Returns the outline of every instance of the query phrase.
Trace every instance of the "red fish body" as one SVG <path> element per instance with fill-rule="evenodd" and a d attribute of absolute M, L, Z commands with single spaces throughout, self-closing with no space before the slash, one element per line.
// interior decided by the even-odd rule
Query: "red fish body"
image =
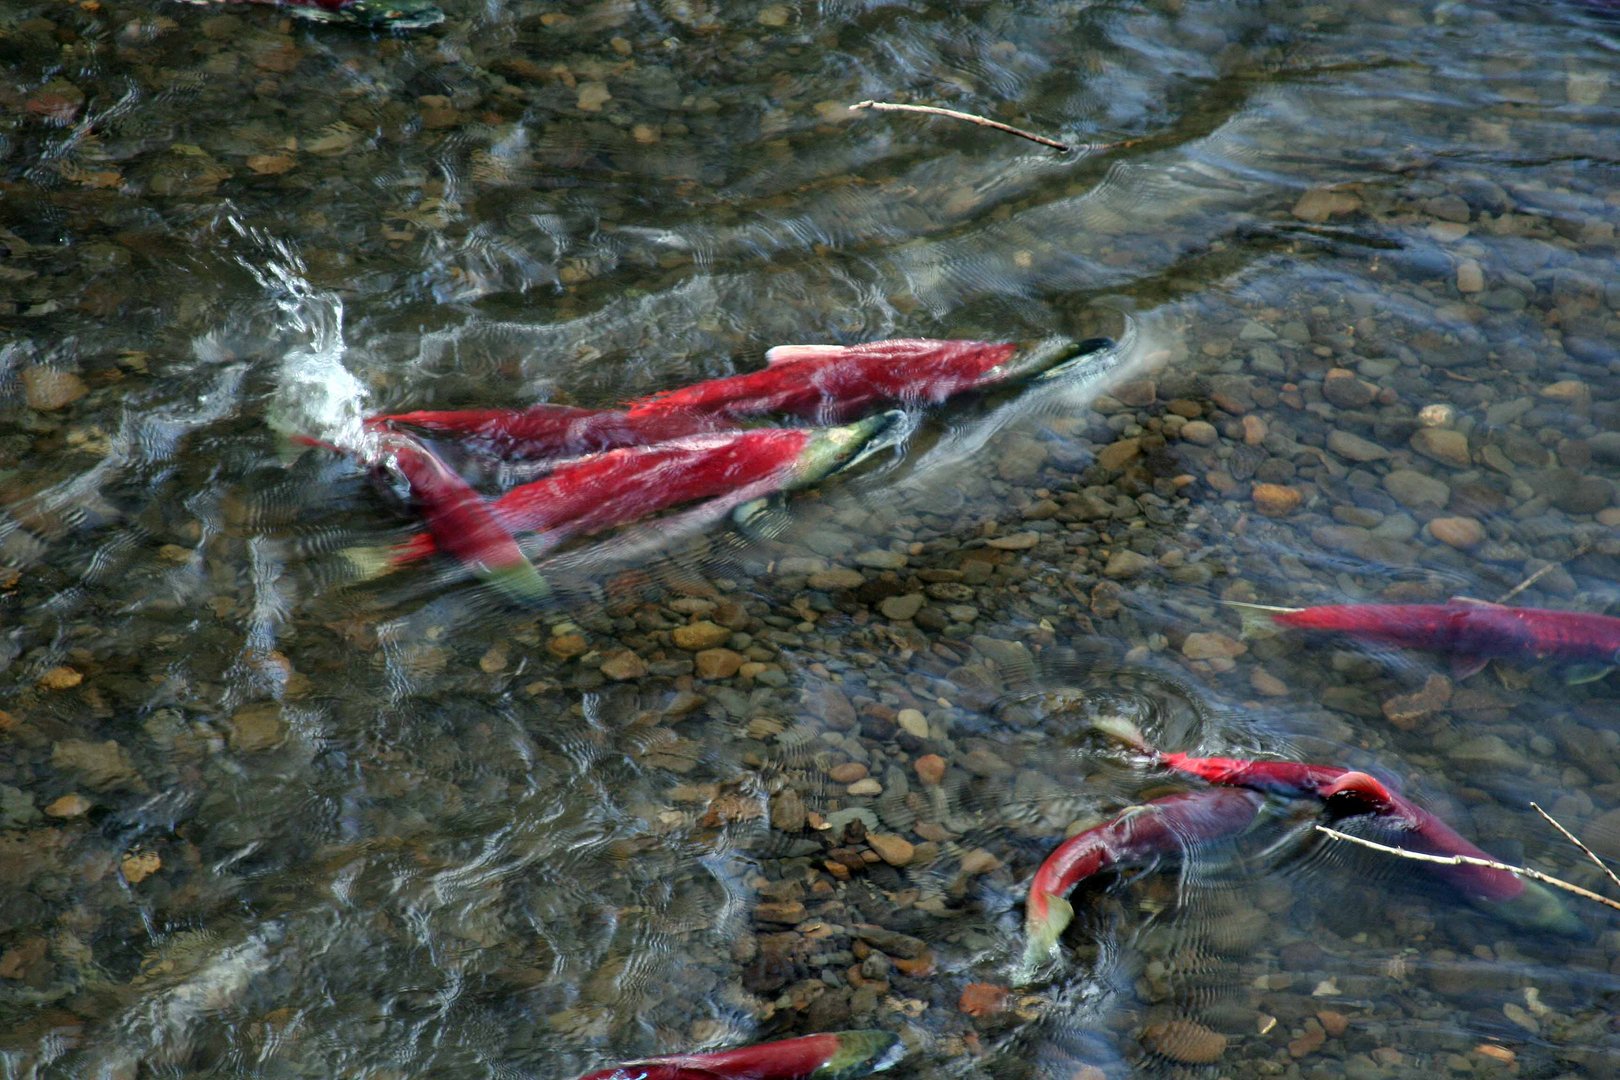
<path fill-rule="evenodd" d="M 1171 795 L 1129 809 L 1109 821 L 1068 838 L 1043 863 L 1030 883 L 1026 907 L 1026 968 L 1031 968 L 1049 953 L 1074 914 L 1064 896 L 1080 882 L 1112 867 L 1142 861 L 1159 855 L 1180 854 L 1191 844 L 1235 835 L 1248 827 L 1257 814 L 1263 798 L 1248 791 L 1230 788 L 1213 788 Z"/>
<path fill-rule="evenodd" d="M 1613 665 L 1620 656 L 1620 618 L 1593 614 L 1460 601 L 1434 605 L 1334 605 L 1268 611 L 1273 623 L 1303 630 L 1338 633 L 1361 639 L 1485 660 L 1496 657 L 1555 659 L 1572 663 Z"/>
<path fill-rule="evenodd" d="M 515 533 L 550 533 L 555 540 L 598 532 L 682 504 L 723 495 L 742 489 L 787 487 L 801 455 L 817 432 L 813 429 L 764 428 L 690 438 L 643 447 L 627 447 L 568 461 L 540 480 L 511 489 L 488 505 L 501 526 Z M 431 531 L 395 549 L 394 559 L 401 562 L 423 557 L 442 545 Z"/>
<path fill-rule="evenodd" d="M 838 420 L 861 414 L 876 404 L 938 404 L 956 394 L 979 385 L 1019 350 L 1016 344 L 960 340 L 898 339 L 850 346 L 824 345 L 777 346 L 767 351 L 767 368 L 750 373 L 706 381 L 631 401 L 629 411 L 631 417 L 683 413 L 735 418 L 776 412 L 812 419 Z"/>
<path fill-rule="evenodd" d="M 693 435 L 725 426 L 716 418 L 674 411 L 657 412 L 633 417 L 623 411 L 543 404 L 520 410 L 499 409 L 422 411 L 374 416 L 366 420 L 367 427 L 379 431 L 406 424 L 438 435 L 453 436 L 487 448 L 490 452 L 509 457 L 573 457 L 628 446 L 640 445 Z"/>
<path fill-rule="evenodd" d="M 891 1033 L 873 1030 L 860 1030 L 807 1036 L 710 1053 L 675 1055 L 638 1060 L 582 1076 L 578 1080 L 813 1080 L 848 1080 L 890 1067 L 898 1058 L 898 1039 Z"/>
<path fill-rule="evenodd" d="M 1197 776 L 1213 784 L 1240 787 L 1293 798 L 1325 798 L 1324 792 L 1350 770 L 1338 767 L 1286 762 L 1217 757 L 1194 757 L 1180 752 L 1156 754 L 1160 763 L 1173 770 Z"/>
<path fill-rule="evenodd" d="M 481 496 L 420 442 L 401 433 L 384 434 L 378 446 L 405 478 L 418 505 L 432 543 L 512 595 L 529 601 L 543 598 L 550 590 L 520 549 L 509 527 L 503 524 Z"/>
<path fill-rule="evenodd" d="M 826 345 L 777 346 L 767 352 L 768 367 L 758 371 L 709 380 L 632 400 L 623 411 L 540 405 L 523 410 L 426 411 L 372 416 L 366 422 L 375 429 L 407 424 L 438 434 L 485 442 L 496 452 L 522 456 L 558 457 L 646 443 L 726 427 L 736 420 L 780 413 L 819 422 L 836 422 L 859 416 L 878 406 L 936 404 L 965 391 L 1040 374 L 1105 345 L 1100 341 L 1076 343 L 1053 339 L 1026 346 L 966 340 L 898 339 L 850 346 Z"/>
<path fill-rule="evenodd" d="M 1334 766 L 1227 758 L 1200 758 L 1178 753 L 1157 753 L 1158 761 L 1176 771 L 1198 776 L 1213 784 L 1232 785 L 1287 797 L 1319 799 L 1336 816 L 1372 815 L 1401 832 L 1403 846 L 1425 854 L 1488 859 L 1492 858 L 1436 816 L 1365 773 Z M 1487 904 L 1491 910 L 1521 924 L 1569 933 L 1578 926 L 1558 899 L 1541 887 L 1505 871 L 1463 864 L 1452 866 L 1426 864 L 1426 868 L 1452 885 L 1469 900 Z"/>

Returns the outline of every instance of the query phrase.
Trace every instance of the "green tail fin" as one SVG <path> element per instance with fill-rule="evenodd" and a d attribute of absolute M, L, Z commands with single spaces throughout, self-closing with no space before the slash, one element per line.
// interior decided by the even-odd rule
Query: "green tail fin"
<path fill-rule="evenodd" d="M 1278 614 L 1292 614 L 1304 609 L 1255 604 L 1240 601 L 1222 600 L 1223 605 L 1237 609 L 1242 625 L 1240 637 L 1245 640 L 1255 637 L 1269 637 L 1278 633 L 1278 628 L 1271 616 Z"/>

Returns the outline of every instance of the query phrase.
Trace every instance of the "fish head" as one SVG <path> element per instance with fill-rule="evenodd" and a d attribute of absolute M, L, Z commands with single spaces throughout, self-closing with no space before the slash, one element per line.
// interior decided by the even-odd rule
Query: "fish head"
<path fill-rule="evenodd" d="M 793 487 L 815 483 L 838 471 L 848 468 L 871 455 L 898 444 L 910 433 L 911 420 L 903 410 L 890 410 L 849 424 L 818 429 L 800 453 Z"/>
<path fill-rule="evenodd" d="M 1058 378 L 1082 368 L 1094 369 L 1099 372 L 1112 368 L 1122 355 L 1112 339 L 1099 337 L 1077 341 L 1063 337 L 1049 337 L 1026 345 L 990 372 L 983 381 L 987 384 L 1014 383 L 1037 379 Z"/>
<path fill-rule="evenodd" d="M 836 1051 L 810 1074 L 815 1080 L 848 1080 L 890 1068 L 904 1057 L 905 1047 L 894 1033 L 880 1030 L 871 1029 L 836 1032 L 837 1044 Z"/>
<path fill-rule="evenodd" d="M 427 28 L 441 23 L 445 17 L 444 12 L 426 0 L 351 0 L 347 4 L 337 0 L 318 0 L 318 2 L 289 5 L 288 11 L 299 18 L 315 21 L 350 25 L 368 29 L 405 31 Z"/>
<path fill-rule="evenodd" d="M 1380 781 L 1365 772 L 1345 772 L 1320 791 L 1325 807 L 1332 816 L 1343 817 L 1383 812 L 1394 805 L 1394 797 Z"/>

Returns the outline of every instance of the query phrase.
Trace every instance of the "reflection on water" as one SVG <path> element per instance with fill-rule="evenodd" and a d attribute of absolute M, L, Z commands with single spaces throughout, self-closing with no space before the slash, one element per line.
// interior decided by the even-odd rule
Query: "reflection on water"
<path fill-rule="evenodd" d="M 1437 655 L 1292 634 L 1246 635 L 1229 600 L 1284 605 L 1502 598 L 1528 606 L 1604 613 L 1618 596 L 1616 27 L 1597 4 L 1109 4 L 451 3 L 440 27 L 397 37 L 296 23 L 268 5 L 12 4 L 0 22 L 0 886 L 0 1071 L 9 1076 L 568 1076 L 637 1056 L 867 1026 L 899 1032 L 910 1054 L 893 1075 L 1605 1075 L 1616 1062 L 1610 913 L 1572 900 L 1589 938 L 1551 941 L 1463 903 L 1411 866 L 1311 838 L 1309 808 L 1273 804 L 1244 836 L 1082 887 L 1059 964 L 1034 986 L 1013 986 L 1028 878 L 1063 836 L 1186 786 L 1088 730 L 1098 716 L 1121 715 L 1179 751 L 1337 764 L 1373 772 L 1492 853 L 1602 889 L 1604 876 L 1527 808 L 1534 799 L 1606 857 L 1620 856 L 1620 771 L 1611 678 L 1577 685 L 1530 655 L 1464 677 Z M 515 608 L 444 561 L 358 585 L 348 549 L 397 541 L 416 527 L 395 496 L 334 455 L 283 456 L 288 432 L 356 445 L 366 412 L 553 402 L 595 407 L 760 365 L 771 345 L 913 336 L 1021 340 L 1120 337 L 1119 366 L 1104 377 L 988 394 L 916 415 L 900 445 L 796 499 L 755 537 L 708 519 L 659 520 L 555 553 L 557 604 Z M 847 110 L 860 99 L 929 102 L 988 115 L 1091 148 L 1068 156 L 962 123 Z"/>

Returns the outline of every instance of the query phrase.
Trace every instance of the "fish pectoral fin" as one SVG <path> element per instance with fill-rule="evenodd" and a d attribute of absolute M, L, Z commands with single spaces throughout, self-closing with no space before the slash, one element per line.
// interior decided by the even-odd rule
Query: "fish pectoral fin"
<path fill-rule="evenodd" d="M 1447 599 L 1449 603 L 1469 604 L 1483 607 L 1500 608 L 1507 607 L 1505 605 L 1472 597 L 1464 596 L 1453 596 Z"/>
<path fill-rule="evenodd" d="M 1470 655 L 1459 655 L 1452 658 L 1450 664 L 1450 670 L 1453 680 L 1459 681 L 1475 674 L 1484 669 L 1490 663 L 1490 658 Z"/>
<path fill-rule="evenodd" d="M 785 506 L 785 501 L 779 496 L 768 496 L 744 502 L 731 511 L 734 525 L 745 537 L 756 540 L 771 540 L 781 535 L 791 522 L 791 517 Z"/>
<path fill-rule="evenodd" d="M 1598 681 L 1604 678 L 1613 670 L 1612 666 L 1592 664 L 1579 664 L 1567 666 L 1565 674 L 1565 682 L 1569 685 L 1579 685 Z"/>

